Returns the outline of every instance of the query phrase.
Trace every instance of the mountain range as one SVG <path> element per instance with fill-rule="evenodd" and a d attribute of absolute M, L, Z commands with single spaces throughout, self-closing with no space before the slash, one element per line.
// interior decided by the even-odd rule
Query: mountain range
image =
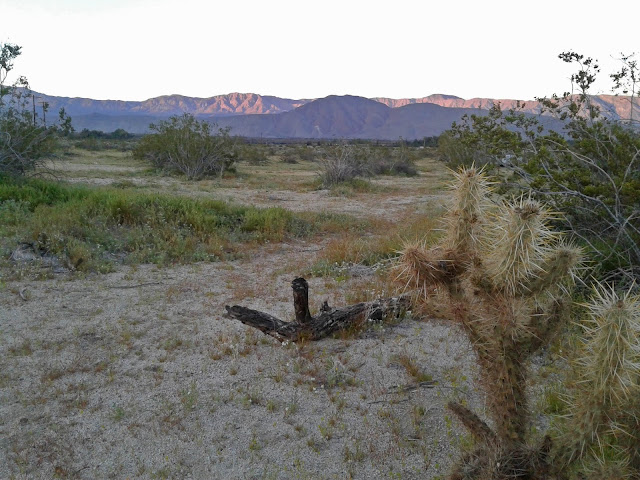
<path fill-rule="evenodd" d="M 477 98 L 466 100 L 455 96 L 438 94 L 420 98 L 394 99 L 381 97 L 369 98 L 348 95 L 342 96 L 333 95 L 318 99 L 291 99 L 248 93 L 232 93 L 206 98 L 197 98 L 178 95 L 161 96 L 142 101 L 96 100 L 84 98 L 57 97 L 36 93 L 37 102 L 48 102 L 50 111 L 56 112 L 62 107 L 71 116 L 76 130 L 88 129 L 109 132 L 121 128 L 132 133 L 148 133 L 150 124 L 177 114 L 189 113 L 223 127 L 230 127 L 232 135 L 259 138 L 358 138 L 395 140 L 399 138 L 414 139 L 439 135 L 465 114 L 485 114 L 494 104 L 499 103 L 503 109 L 515 108 L 519 101 L 525 105 L 520 110 L 529 115 L 540 115 L 541 105 L 536 101 L 521 101 L 506 99 Z M 602 112 L 613 118 L 629 118 L 631 107 L 629 97 L 606 95 L 593 96 L 593 102 L 600 106 Z M 553 118 L 542 115 L 543 125 L 556 125 Z M 640 107 L 634 103 L 634 118 L 640 118 Z"/>

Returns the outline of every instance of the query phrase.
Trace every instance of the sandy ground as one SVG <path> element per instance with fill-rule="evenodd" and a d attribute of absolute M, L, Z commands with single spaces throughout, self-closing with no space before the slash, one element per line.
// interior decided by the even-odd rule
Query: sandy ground
<path fill-rule="evenodd" d="M 273 265 L 285 266 L 293 257 L 313 255 L 313 246 L 300 243 L 256 253 L 251 260 L 161 269 L 149 265 L 80 280 L 55 280 L 11 283 L 1 291 L 0 396 L 0 478 L 210 478 L 432 478 L 447 471 L 459 433 L 443 407 L 448 398 L 462 398 L 480 410 L 480 397 L 473 391 L 472 351 L 462 335 L 438 322 L 419 322 L 408 317 L 393 325 L 374 326 L 352 339 L 329 339 L 301 346 L 283 344 L 222 315 L 224 305 L 238 303 L 286 318 L 293 317 L 288 274 L 274 274 Z M 313 304 L 328 298 L 332 305 L 345 304 L 339 289 L 329 279 L 309 279 Z M 408 357 L 438 384 L 420 386 L 399 363 L 401 356 Z"/>
<path fill-rule="evenodd" d="M 115 273 L 70 279 L 64 273 L 42 281 L 6 281 L 0 289 L 0 479 L 98 478 L 255 479 L 437 478 L 446 475 L 461 442 L 469 441 L 444 407 L 449 399 L 463 400 L 477 412 L 483 412 L 483 398 L 474 387 L 474 358 L 469 344 L 460 332 L 437 320 L 414 320 L 410 315 L 392 324 L 374 325 L 353 337 L 329 339 L 301 345 L 283 344 L 223 315 L 225 304 L 242 304 L 290 320 L 293 316 L 290 281 L 312 265 L 324 244 L 299 241 L 261 246 L 242 260 L 162 268 L 153 266 L 121 267 Z M 308 199 L 295 192 L 230 189 L 219 193 L 252 204 L 313 205 L 319 209 L 392 216 L 421 209 L 439 199 L 428 195 L 386 197 L 384 206 L 377 200 L 334 198 L 323 192 L 308 192 Z M 354 291 L 369 287 L 377 274 L 363 270 L 360 276 L 345 279 L 309 278 L 312 306 L 318 308 L 326 298 L 334 306 L 345 305 Z M 407 364 L 415 365 L 425 376 L 420 379 L 408 373 Z"/>

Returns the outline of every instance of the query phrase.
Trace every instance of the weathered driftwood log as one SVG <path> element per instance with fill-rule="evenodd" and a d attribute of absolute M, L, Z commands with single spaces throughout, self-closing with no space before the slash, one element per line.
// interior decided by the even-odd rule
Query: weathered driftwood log
<path fill-rule="evenodd" d="M 294 342 L 302 339 L 317 340 L 342 330 L 346 330 L 359 327 L 367 321 L 382 321 L 383 319 L 401 316 L 409 307 L 409 299 L 405 296 L 395 297 L 360 303 L 337 309 L 330 308 L 325 301 L 318 316 L 312 317 L 309 310 L 308 301 L 308 284 L 304 278 L 296 278 L 292 283 L 296 321 L 286 322 L 266 313 L 236 305 L 225 307 L 228 315 L 247 325 L 258 329 L 264 333 L 282 341 L 286 340 Z"/>

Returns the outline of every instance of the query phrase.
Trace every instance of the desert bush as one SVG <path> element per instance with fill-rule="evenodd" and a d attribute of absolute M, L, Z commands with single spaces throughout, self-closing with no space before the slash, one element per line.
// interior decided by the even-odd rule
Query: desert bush
<path fill-rule="evenodd" d="M 58 136 L 72 131 L 71 120 L 62 109 L 59 113 L 59 121 L 47 127 L 44 119 L 48 106 L 45 102 L 42 106 L 43 118 L 39 121 L 34 108 L 31 112 L 29 107 L 33 106 L 34 99 L 25 78 L 21 77 L 12 86 L 6 86 L 5 81 L 9 72 L 13 69 L 13 62 L 21 53 L 21 47 L 11 44 L 0 44 L 0 174 L 16 176 L 23 176 L 41 166 L 44 159 L 51 157 L 58 147 Z"/>
<path fill-rule="evenodd" d="M 247 144 L 237 144 L 238 153 L 237 155 L 238 161 L 244 161 L 252 165 L 258 165 L 265 164 L 269 162 L 268 154 L 268 150 L 265 145 Z"/>
<path fill-rule="evenodd" d="M 387 171 L 391 174 L 401 175 L 408 176 L 416 176 L 418 173 L 415 162 L 408 157 L 404 158 L 401 157 L 394 162 L 390 166 Z"/>
<path fill-rule="evenodd" d="M 330 148 L 324 157 L 320 161 L 321 171 L 321 179 L 323 186 L 328 187 L 345 182 L 350 181 L 356 178 L 369 176 L 372 174 L 369 162 L 367 160 L 366 151 L 356 145 L 344 143 L 337 146 Z"/>
<path fill-rule="evenodd" d="M 294 150 L 288 149 L 287 148 L 280 156 L 280 158 L 283 163 L 290 164 L 296 164 L 299 162 L 300 158 Z"/>
<path fill-rule="evenodd" d="M 318 160 L 318 156 L 319 150 L 317 146 L 307 145 L 300 145 L 295 148 L 296 154 L 300 160 L 310 162 L 314 162 Z"/>
<path fill-rule="evenodd" d="M 279 156 L 284 163 L 295 164 L 301 161 L 310 162 L 315 162 L 324 157 L 325 155 L 325 150 L 319 146 L 307 145 L 284 145 Z"/>
<path fill-rule="evenodd" d="M 562 131 L 545 130 L 537 118 L 524 115 L 516 110 L 504 112 L 496 104 L 486 116 L 467 116 L 441 137 L 438 149 L 441 158 L 453 165 L 487 165 L 495 167 L 506 167 L 510 173 L 505 187 L 533 190 L 533 195 L 564 214 L 562 225 L 588 249 L 594 260 L 595 274 L 602 279 L 632 282 L 640 279 L 640 132 L 633 116 L 638 72 L 636 63 L 629 57 L 623 57 L 626 65 L 619 73 L 612 75 L 616 87 L 629 84 L 631 108 L 629 119 L 613 119 L 604 115 L 592 100 L 590 89 L 599 71 L 596 61 L 573 52 L 560 54 L 562 61 L 578 64 L 578 72 L 571 77 L 578 94 L 539 99 L 545 110 L 565 125 Z"/>
<path fill-rule="evenodd" d="M 73 140 L 72 144 L 81 149 L 92 151 L 114 150 L 125 151 L 132 151 L 137 143 L 135 135 L 128 132 L 123 129 L 117 129 L 112 132 L 104 132 L 96 130 L 85 129 L 71 136 Z"/>
<path fill-rule="evenodd" d="M 104 143 L 100 140 L 96 138 L 92 137 L 84 138 L 75 142 L 75 146 L 81 149 L 92 151 L 100 151 L 105 149 Z"/>
<path fill-rule="evenodd" d="M 416 155 L 403 141 L 399 147 L 379 146 L 374 146 L 366 144 L 344 143 L 340 145 L 328 148 L 321 157 L 320 164 L 322 168 L 321 179 L 324 186 L 331 186 L 343 183 L 351 182 L 359 178 L 377 175 L 405 175 L 410 176 L 417 175 L 417 169 L 415 165 Z"/>
<path fill-rule="evenodd" d="M 89 138 L 101 139 L 118 140 L 122 140 L 131 139 L 135 137 L 135 135 L 130 133 L 123 129 L 119 128 L 110 133 L 97 130 L 90 130 L 85 128 L 73 136 L 76 138 L 82 139 Z"/>
<path fill-rule="evenodd" d="M 13 110 L 0 115 L 0 172 L 16 176 L 22 176 L 33 171 L 41 164 L 43 160 L 52 156 L 58 146 L 56 136 L 48 129 L 42 126 L 34 125 L 28 112 Z"/>
<path fill-rule="evenodd" d="M 409 148 L 405 142 L 402 142 L 399 147 L 394 148 L 382 146 L 374 147 L 368 147 L 366 150 L 366 155 L 370 164 L 372 173 L 378 175 L 397 175 L 414 176 L 418 173 L 415 164 L 416 158 L 414 152 Z"/>
<path fill-rule="evenodd" d="M 483 148 L 478 148 L 475 141 L 469 139 L 467 135 L 459 133 L 455 131 L 450 130 L 443 132 L 439 138 L 436 153 L 437 157 L 442 161 L 448 164 L 450 168 L 456 168 L 462 166 L 470 166 L 475 165 L 482 167 L 490 163 Z M 458 126 L 454 123 L 453 127 Z M 463 121 L 467 119 L 463 117 Z"/>
<path fill-rule="evenodd" d="M 185 114 L 181 116 L 174 116 L 165 121 L 150 125 L 150 129 L 156 133 L 144 136 L 133 150 L 134 158 L 149 161 L 154 167 L 162 170 L 182 173 L 190 179 L 197 179 L 214 175 L 220 176 L 226 171 L 232 169 L 237 157 L 237 150 L 234 142 L 229 133 L 229 129 L 220 128 L 212 135 L 212 125 L 205 121 L 198 121 L 192 114 Z"/>

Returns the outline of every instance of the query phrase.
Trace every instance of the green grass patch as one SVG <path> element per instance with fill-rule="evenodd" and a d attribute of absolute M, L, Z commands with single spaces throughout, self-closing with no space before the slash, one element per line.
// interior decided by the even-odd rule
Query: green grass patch
<path fill-rule="evenodd" d="M 5 255 L 20 242 L 32 243 L 38 253 L 58 256 L 79 270 L 94 271 L 109 271 L 116 262 L 169 264 L 197 261 L 211 261 L 238 256 L 247 245 L 265 242 L 278 242 L 290 237 L 302 237 L 323 231 L 362 230 L 367 224 L 344 215 L 303 213 L 299 214 L 280 208 L 260 208 L 232 205 L 221 201 L 148 193 L 126 188 L 92 188 L 36 179 L 20 181 L 0 177 L 0 247 Z"/>

